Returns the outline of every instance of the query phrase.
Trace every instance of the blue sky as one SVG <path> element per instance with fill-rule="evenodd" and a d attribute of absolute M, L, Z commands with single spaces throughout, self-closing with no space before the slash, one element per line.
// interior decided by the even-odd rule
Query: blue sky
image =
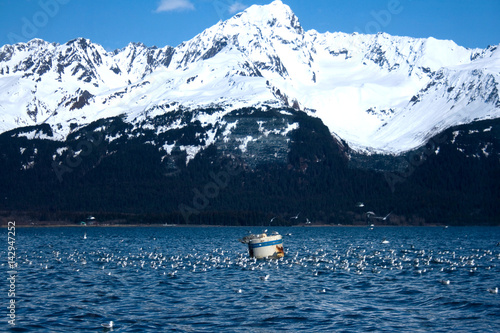
<path fill-rule="evenodd" d="M 109 51 L 124 47 L 130 42 L 141 42 L 149 46 L 175 46 L 189 39 L 221 20 L 227 19 L 236 13 L 253 4 L 263 5 L 272 1 L 248 0 L 0 0 L 0 45 L 40 38 L 50 42 L 64 43 L 78 37 L 84 37 L 102 45 Z M 314 29 L 320 32 L 331 31 L 374 33 L 381 31 L 394 35 L 417 37 L 434 37 L 440 39 L 451 39 L 461 46 L 482 48 L 500 43 L 500 24 L 498 18 L 500 11 L 500 0 L 318 0 L 282 0 L 295 12 L 305 30 Z"/>

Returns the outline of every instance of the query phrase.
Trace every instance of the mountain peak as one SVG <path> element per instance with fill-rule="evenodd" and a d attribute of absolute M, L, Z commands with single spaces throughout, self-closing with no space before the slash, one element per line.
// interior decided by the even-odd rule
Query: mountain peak
<path fill-rule="evenodd" d="M 261 6 L 257 5 L 254 5 L 250 7 L 242 13 L 236 15 L 234 18 L 239 18 L 257 25 L 264 25 L 280 27 L 280 26 L 291 27 L 299 32 L 303 31 L 298 19 L 289 6 L 285 4 L 280 0 L 275 0 L 269 4 Z"/>
<path fill-rule="evenodd" d="M 267 7 L 273 10 L 274 11 L 280 12 L 285 12 L 293 14 L 293 13 L 290 7 L 282 2 L 281 0 L 275 0 L 270 3 L 270 4 L 262 6 L 263 7 Z"/>

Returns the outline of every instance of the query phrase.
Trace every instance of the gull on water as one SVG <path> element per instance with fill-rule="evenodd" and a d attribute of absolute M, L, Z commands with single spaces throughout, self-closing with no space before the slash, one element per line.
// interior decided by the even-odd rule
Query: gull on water
<path fill-rule="evenodd" d="M 500 288 L 496 287 L 495 288 L 489 289 L 487 291 L 493 294 L 498 294 L 498 289 Z"/>
<path fill-rule="evenodd" d="M 108 329 L 112 329 L 114 326 L 114 322 L 112 321 L 108 322 L 110 323 L 105 323 L 101 324 L 101 326 Z"/>
<path fill-rule="evenodd" d="M 268 274 L 265 276 L 261 276 L 260 279 L 265 281 L 268 280 L 270 275 Z"/>

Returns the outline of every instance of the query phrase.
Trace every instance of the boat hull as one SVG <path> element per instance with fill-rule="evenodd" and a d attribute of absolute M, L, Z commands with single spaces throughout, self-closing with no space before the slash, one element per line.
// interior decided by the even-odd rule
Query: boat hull
<path fill-rule="evenodd" d="M 280 258 L 284 256 L 284 250 L 282 236 L 278 235 L 266 236 L 265 236 L 252 239 L 248 244 L 249 252 L 250 257 L 253 257 L 257 259 L 275 259 Z"/>

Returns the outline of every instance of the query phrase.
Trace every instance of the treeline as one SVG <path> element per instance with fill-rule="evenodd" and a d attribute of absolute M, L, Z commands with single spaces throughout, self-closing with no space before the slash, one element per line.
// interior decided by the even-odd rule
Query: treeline
<path fill-rule="evenodd" d="M 438 146 L 416 152 L 413 157 L 420 156 L 419 162 L 408 160 L 405 168 L 381 172 L 368 167 L 353 167 L 349 148 L 346 143 L 336 141 L 319 119 L 297 112 L 294 116 L 300 127 L 291 134 L 290 150 L 287 162 L 262 164 L 251 168 L 242 156 L 222 154 L 215 144 L 201 152 L 187 164 L 185 152 L 175 152 L 163 160 L 157 146 L 143 143 L 147 138 L 127 138 L 110 142 L 91 135 L 86 139 L 88 152 L 85 158 L 59 161 L 53 157 L 59 143 L 50 140 L 28 139 L 11 132 L 0 135 L 0 163 L 1 167 L 0 210 L 6 212 L 27 212 L 40 221 L 57 219 L 78 223 L 89 215 L 95 216 L 98 221 L 113 221 L 125 224 L 158 224 L 255 225 L 292 225 L 310 222 L 326 224 L 365 224 L 370 223 L 401 224 L 500 225 L 500 171 L 496 123 L 482 125 L 493 126 L 493 130 L 481 132 L 481 137 L 455 136 L 456 128 L 446 132 L 446 140 L 438 141 L 439 153 L 435 155 Z M 125 131 L 128 125 L 118 118 L 91 125 L 112 127 L 111 137 L 118 131 Z M 381 217 L 391 212 L 387 220 L 375 220 L 366 215 L 369 210 Z M 186 129 L 183 135 L 194 140 L 198 137 Z M 490 155 L 472 155 L 486 150 Z M 461 152 L 466 148 L 471 150 L 468 154 Z M 488 149 L 480 145 L 488 142 Z M 377 156 L 377 164 L 384 157 Z"/>

